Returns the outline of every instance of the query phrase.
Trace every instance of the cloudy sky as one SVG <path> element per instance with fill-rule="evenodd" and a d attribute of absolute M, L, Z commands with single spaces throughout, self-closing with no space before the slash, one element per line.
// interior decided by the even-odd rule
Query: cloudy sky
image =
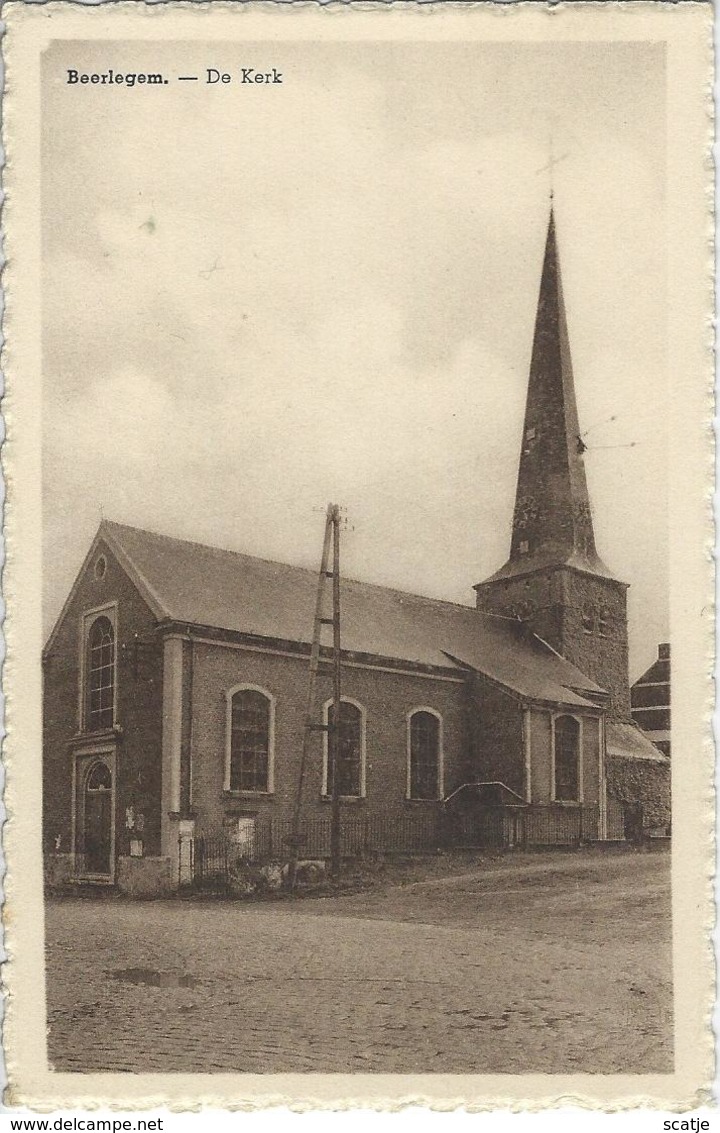
<path fill-rule="evenodd" d="M 49 631 L 102 516 L 282 561 L 317 566 L 328 501 L 345 508 L 344 569 L 348 575 L 462 602 L 507 556 L 534 316 L 548 213 L 550 135 L 552 143 L 557 226 L 582 429 L 588 429 L 586 461 L 600 554 L 619 577 L 630 582 L 631 675 L 646 669 L 667 632 L 664 61 L 661 47 L 647 44 L 195 44 L 52 44 L 43 61 L 44 362 L 43 371 L 45 625 Z M 88 71 L 163 71 L 172 80 L 164 87 L 67 86 L 66 68 Z M 236 82 L 242 65 L 283 71 L 283 84 L 250 86 Z M 236 81 L 217 87 L 174 81 L 178 74 L 203 74 L 207 66 L 230 72 Z"/>

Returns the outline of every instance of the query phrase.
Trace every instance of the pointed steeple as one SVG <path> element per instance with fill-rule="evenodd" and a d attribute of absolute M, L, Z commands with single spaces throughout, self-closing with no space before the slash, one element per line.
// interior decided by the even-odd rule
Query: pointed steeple
<path fill-rule="evenodd" d="M 629 720 L 630 706 L 628 669 L 627 584 L 613 577 L 597 553 L 583 457 L 584 447 L 579 427 L 553 211 L 551 206 L 535 326 L 509 559 L 494 575 L 475 586 L 478 610 L 516 620 L 579 668 L 610 694 L 610 713 L 621 720 Z"/>
<path fill-rule="evenodd" d="M 514 512 L 510 558 L 492 579 L 513 577 L 546 567 L 564 565 L 609 578 L 613 576 L 597 554 L 583 456 L 584 446 L 580 435 L 553 211 L 551 205 L 536 319 Z"/>

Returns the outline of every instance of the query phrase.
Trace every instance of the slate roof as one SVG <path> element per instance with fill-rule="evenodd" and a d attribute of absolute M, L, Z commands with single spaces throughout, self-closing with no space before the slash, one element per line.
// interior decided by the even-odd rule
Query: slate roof
<path fill-rule="evenodd" d="M 664 684 L 668 686 L 668 704 L 669 702 L 669 693 L 671 674 L 671 663 L 669 653 L 665 656 L 661 656 L 656 659 L 649 669 L 644 672 L 634 683 L 632 688 L 636 688 L 651 684 Z M 661 648 L 668 649 L 668 646 L 660 647 Z"/>
<path fill-rule="evenodd" d="M 561 565 L 608 579 L 614 577 L 597 553 L 583 455 L 584 451 L 577 410 L 569 334 L 565 307 L 553 209 L 551 205 L 534 332 L 509 560 L 480 586 Z"/>
<path fill-rule="evenodd" d="M 595 552 L 588 554 L 578 551 L 573 551 L 566 556 L 558 556 L 556 549 L 551 547 L 545 550 L 541 549 L 530 555 L 524 560 L 509 560 L 483 582 L 476 585 L 476 589 L 498 580 L 524 576 L 530 573 L 552 567 L 565 566 L 578 571 L 618 581 Z M 627 582 L 621 585 L 628 586 Z"/>
<path fill-rule="evenodd" d="M 596 707 L 606 698 L 601 688 L 515 621 L 459 605 L 343 578 L 341 588 L 342 650 L 378 658 L 456 670 L 475 669 L 526 700 Z M 311 641 L 318 577 L 317 572 L 178 539 L 103 520 L 96 539 L 104 539 L 141 590 L 157 618 L 283 641 L 306 643 Z"/>
<path fill-rule="evenodd" d="M 670 760 L 652 743 L 636 723 L 622 722 L 608 718 L 606 722 L 606 744 L 608 753 L 611 757 L 642 760 L 665 764 L 669 764 Z"/>

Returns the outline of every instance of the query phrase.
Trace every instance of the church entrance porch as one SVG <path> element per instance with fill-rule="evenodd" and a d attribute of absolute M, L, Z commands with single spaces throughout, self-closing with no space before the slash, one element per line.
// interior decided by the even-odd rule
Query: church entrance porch
<path fill-rule="evenodd" d="M 524 844 L 524 812 L 528 805 L 518 794 L 501 782 L 466 783 L 446 798 L 444 806 L 444 823 L 447 846 L 456 849 L 502 849 Z"/>
<path fill-rule="evenodd" d="M 506 785 L 498 782 L 465 784 L 445 800 L 445 814 L 446 846 L 458 849 L 508 849 L 518 847 L 578 845 L 599 840 L 599 809 L 596 805 L 560 803 L 540 805 L 526 803 Z"/>

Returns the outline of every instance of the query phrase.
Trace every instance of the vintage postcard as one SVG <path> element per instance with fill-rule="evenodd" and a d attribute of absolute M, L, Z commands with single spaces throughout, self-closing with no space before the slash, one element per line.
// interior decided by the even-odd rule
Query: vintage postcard
<path fill-rule="evenodd" d="M 540 1108 L 569 1100 L 592 1107 L 693 1108 L 711 1095 L 713 984 L 712 526 L 711 6 L 643 3 L 558 5 L 6 4 L 5 15 L 6 484 L 6 883 L 8 1104 L 33 1107 L 439 1106 Z"/>

